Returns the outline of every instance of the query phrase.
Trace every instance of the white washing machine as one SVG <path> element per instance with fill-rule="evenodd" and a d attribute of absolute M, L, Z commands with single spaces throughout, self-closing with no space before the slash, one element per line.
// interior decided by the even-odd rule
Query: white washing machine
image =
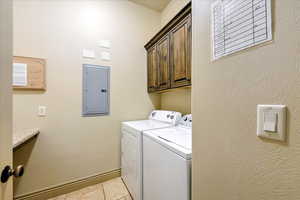
<path fill-rule="evenodd" d="M 192 142 L 192 130 L 191 126 L 192 122 L 192 115 L 185 115 L 179 125 L 175 127 L 161 129 L 155 130 L 145 131 L 143 135 L 143 200 L 191 200 L 191 178 Z"/>
<path fill-rule="evenodd" d="M 121 156 L 121 174 L 122 178 L 134 200 L 142 200 L 142 191 L 143 187 L 142 174 L 142 139 L 143 139 L 142 135 L 143 131 L 175 126 L 181 118 L 181 113 L 170 111 L 155 110 L 151 112 L 147 120 L 143 120 L 123 122 L 122 123 Z"/>

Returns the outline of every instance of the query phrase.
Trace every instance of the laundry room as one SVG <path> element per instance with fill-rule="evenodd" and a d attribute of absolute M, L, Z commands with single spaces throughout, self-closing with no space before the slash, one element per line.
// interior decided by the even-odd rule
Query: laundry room
<path fill-rule="evenodd" d="M 0 200 L 299 200 L 300 130 L 299 110 L 300 68 L 300 0 L 71 0 L 0 0 L 0 181 Z"/>
<path fill-rule="evenodd" d="M 15 199 L 39 199 L 62 198 L 61 196 L 73 196 L 81 190 L 118 177 L 122 178 L 122 187 L 126 187 L 126 192 L 119 195 L 128 195 L 137 200 L 136 192 L 127 170 L 127 159 L 133 159 L 132 155 L 128 155 L 122 150 L 131 147 L 137 152 L 139 146 L 133 146 L 135 141 L 126 140 L 123 136 L 123 121 L 148 120 L 152 121 L 148 130 L 154 126 L 167 128 L 179 124 L 181 117 L 191 113 L 191 2 L 175 0 L 144 4 L 138 1 L 109 1 L 105 0 L 89 1 L 81 1 L 15 0 L 13 4 L 13 142 L 13 167 L 18 173 L 14 179 L 13 190 Z M 169 48 L 169 42 L 175 43 L 173 49 Z M 185 182 L 187 190 L 191 184 Z M 153 47 L 158 52 L 152 53 Z M 129 167 L 129 171 L 136 170 Z M 143 184 L 141 180 L 139 187 Z"/>

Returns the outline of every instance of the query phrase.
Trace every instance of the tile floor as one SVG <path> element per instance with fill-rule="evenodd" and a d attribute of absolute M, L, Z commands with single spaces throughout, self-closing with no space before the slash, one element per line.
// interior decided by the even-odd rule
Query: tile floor
<path fill-rule="evenodd" d="M 118 178 L 99 184 L 87 187 L 77 191 L 72 192 L 72 193 L 62 195 L 54 198 L 48 199 L 49 200 L 132 200 L 121 178 Z"/>

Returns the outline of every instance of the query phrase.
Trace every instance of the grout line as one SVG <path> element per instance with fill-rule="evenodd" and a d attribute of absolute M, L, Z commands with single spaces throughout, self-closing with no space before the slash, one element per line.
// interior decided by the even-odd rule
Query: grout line
<path fill-rule="evenodd" d="M 110 190 L 115 185 L 112 185 L 105 189 L 104 184 L 105 183 L 110 181 L 106 181 L 106 182 L 98 184 L 92 185 L 95 186 L 96 186 L 94 190 L 88 192 L 96 192 L 96 195 L 99 195 L 99 199 L 101 196 L 105 199 L 103 200 L 108 200 L 108 194 L 106 193 L 107 191 L 106 189 Z M 129 192 L 127 187 L 122 179 L 120 177 L 120 182 L 122 183 L 122 187 L 124 187 L 126 191 L 126 195 L 125 193 L 119 196 L 112 196 L 113 198 L 113 200 L 126 200 L 133 199 L 130 193 Z M 55 197 L 52 199 L 51 197 L 51 200 L 57 200 L 61 198 L 62 198 L 65 200 L 67 199 L 68 195 L 74 192 L 75 192 L 79 193 L 75 196 L 81 199 L 83 195 L 83 190 L 86 188 L 82 188 L 84 189 L 81 189 L 68 193 Z M 122 190 L 124 189 L 120 187 L 121 191 Z M 112 180 L 114 180 L 113 178 Z M 48 200 L 50 200 L 49 198 Z M 129 199 L 128 198 L 129 196 Z"/>
<path fill-rule="evenodd" d="M 103 196 L 104 196 L 104 200 L 106 200 L 106 196 L 103 184 L 101 184 L 102 188 Z"/>

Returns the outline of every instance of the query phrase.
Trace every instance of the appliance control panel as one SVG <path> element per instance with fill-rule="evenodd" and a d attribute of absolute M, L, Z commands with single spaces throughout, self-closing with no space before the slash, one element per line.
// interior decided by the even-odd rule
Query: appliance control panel
<path fill-rule="evenodd" d="M 149 116 L 149 119 L 156 120 L 169 123 L 175 125 L 180 121 L 182 114 L 178 112 L 172 111 L 159 110 L 155 110 L 151 112 Z"/>
<path fill-rule="evenodd" d="M 179 123 L 180 124 L 185 126 L 192 127 L 192 114 L 187 114 L 189 115 L 184 115 L 181 119 Z"/>

